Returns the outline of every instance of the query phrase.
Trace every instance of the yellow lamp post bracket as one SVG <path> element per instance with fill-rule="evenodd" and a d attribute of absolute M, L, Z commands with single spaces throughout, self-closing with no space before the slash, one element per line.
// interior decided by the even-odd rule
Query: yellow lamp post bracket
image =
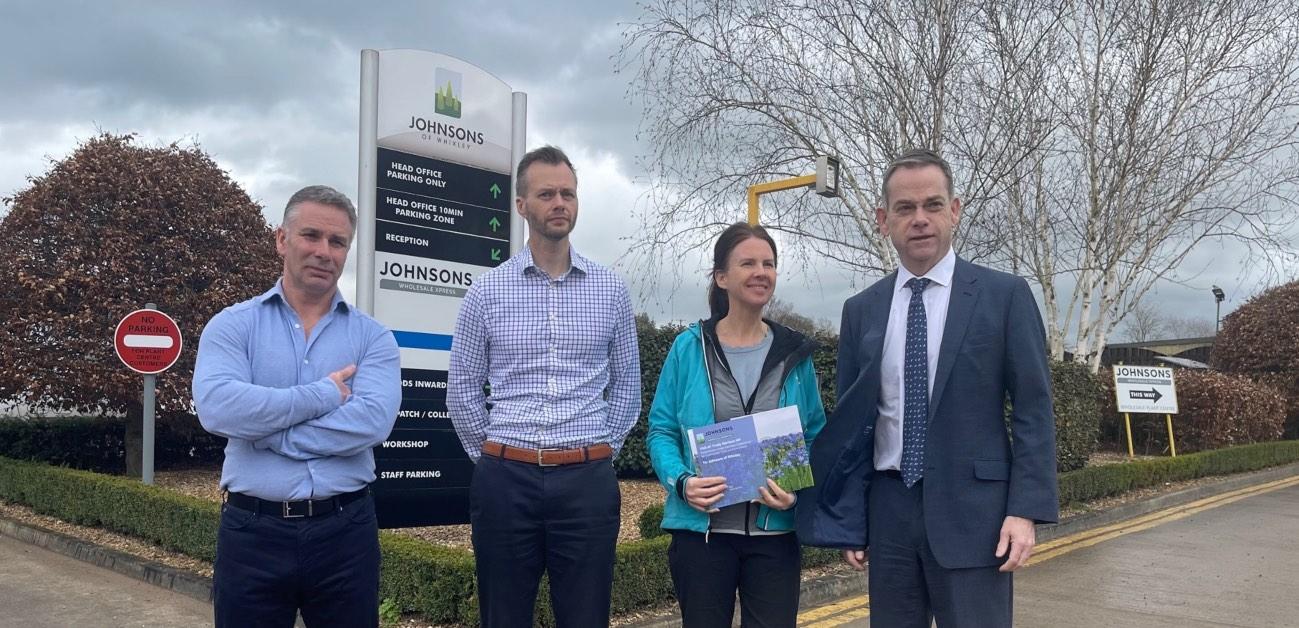
<path fill-rule="evenodd" d="M 838 189 L 839 175 L 839 159 L 824 154 L 818 158 L 816 174 L 790 178 L 757 184 L 747 187 L 748 203 L 748 223 L 755 225 L 759 223 L 759 196 L 772 192 L 811 187 L 817 194 L 827 197 L 836 197 L 840 194 Z"/>

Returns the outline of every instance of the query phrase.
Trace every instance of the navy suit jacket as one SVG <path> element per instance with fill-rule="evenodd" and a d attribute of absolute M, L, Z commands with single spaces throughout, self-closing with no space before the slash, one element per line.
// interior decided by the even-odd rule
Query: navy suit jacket
<path fill-rule="evenodd" d="M 1054 419 L 1050 377 L 1042 318 L 1025 279 L 978 266 L 957 258 L 949 307 L 934 379 L 925 452 L 923 510 L 928 541 L 939 564 L 952 569 L 995 565 L 1005 560 L 994 555 L 1004 517 L 1011 514 L 1041 523 L 1058 520 Z M 857 550 L 868 546 L 867 503 L 874 466 L 874 435 L 881 381 L 881 358 L 896 277 L 896 271 L 848 300 L 844 305 L 838 355 L 837 405 L 821 435 L 813 443 L 811 455 L 815 484 L 800 497 L 797 531 L 802 544 Z M 1004 416 L 1007 398 L 1014 404 L 1009 427 Z"/>

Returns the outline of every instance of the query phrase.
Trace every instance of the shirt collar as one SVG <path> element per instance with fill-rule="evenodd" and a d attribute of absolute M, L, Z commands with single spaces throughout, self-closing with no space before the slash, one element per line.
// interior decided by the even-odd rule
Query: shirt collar
<path fill-rule="evenodd" d="M 525 243 L 516 256 L 519 260 L 521 270 L 520 273 L 525 274 L 530 270 L 537 273 L 544 273 L 540 268 L 536 266 L 530 247 Z M 582 275 L 589 275 L 591 268 L 591 262 L 577 252 L 570 242 L 569 246 L 571 270 L 576 270 Z"/>
<path fill-rule="evenodd" d="M 953 249 L 950 248 L 946 255 L 922 277 L 930 279 L 933 283 L 947 287 L 951 285 L 954 272 L 956 257 Z M 916 277 L 904 266 L 899 264 L 897 277 L 895 285 L 895 292 L 904 289 L 909 280 Z"/>
<path fill-rule="evenodd" d="M 281 276 L 272 288 L 256 298 L 259 303 L 265 304 L 277 298 L 281 302 L 287 305 L 287 301 L 284 296 L 283 287 L 283 279 Z M 330 311 L 336 310 L 346 313 L 350 311 L 350 307 L 343 298 L 340 290 L 336 289 L 330 305 Z"/>

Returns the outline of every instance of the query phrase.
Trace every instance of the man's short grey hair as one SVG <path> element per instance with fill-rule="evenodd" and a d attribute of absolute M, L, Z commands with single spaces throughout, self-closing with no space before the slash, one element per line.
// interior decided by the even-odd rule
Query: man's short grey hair
<path fill-rule="evenodd" d="M 904 168 L 917 168 L 931 165 L 938 166 L 946 179 L 949 198 L 955 198 L 955 193 L 951 167 L 937 152 L 927 149 L 909 149 L 891 161 L 885 171 L 881 186 L 882 196 L 886 209 L 888 205 L 888 182 L 897 170 Z"/>
<path fill-rule="evenodd" d="M 355 207 L 349 198 L 344 194 L 331 187 L 322 185 L 311 185 L 303 188 L 295 193 L 286 204 L 282 220 L 282 225 L 288 225 L 297 212 L 297 208 L 301 203 L 312 202 L 336 208 L 345 212 L 354 232 L 358 219 Z"/>

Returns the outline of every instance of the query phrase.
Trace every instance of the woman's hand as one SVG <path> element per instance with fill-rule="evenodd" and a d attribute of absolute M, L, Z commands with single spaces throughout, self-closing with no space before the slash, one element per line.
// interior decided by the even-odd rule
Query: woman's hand
<path fill-rule="evenodd" d="M 718 510 L 711 507 L 722 498 L 726 489 L 725 478 L 721 476 L 711 476 L 709 477 L 690 477 L 685 480 L 685 501 L 693 508 L 702 512 L 714 512 Z"/>
<path fill-rule="evenodd" d="M 782 511 L 787 510 L 795 505 L 798 496 L 794 493 L 784 491 L 773 479 L 767 478 L 767 487 L 758 487 L 760 497 L 757 501 L 771 508 Z"/>

